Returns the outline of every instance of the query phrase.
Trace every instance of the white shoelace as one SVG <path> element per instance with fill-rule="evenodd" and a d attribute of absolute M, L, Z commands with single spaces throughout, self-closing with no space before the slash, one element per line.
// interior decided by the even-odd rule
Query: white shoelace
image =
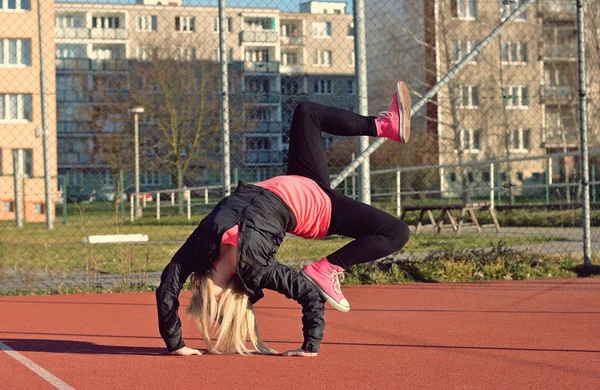
<path fill-rule="evenodd" d="M 343 272 L 339 272 L 335 271 L 334 272 L 332 276 L 332 280 L 333 288 L 336 293 L 337 294 L 341 294 L 341 289 L 340 282 L 344 282 L 345 277 Z"/>
<path fill-rule="evenodd" d="M 378 116 L 384 118 L 391 118 L 393 117 L 393 113 L 390 111 L 383 111 L 379 113 Z"/>

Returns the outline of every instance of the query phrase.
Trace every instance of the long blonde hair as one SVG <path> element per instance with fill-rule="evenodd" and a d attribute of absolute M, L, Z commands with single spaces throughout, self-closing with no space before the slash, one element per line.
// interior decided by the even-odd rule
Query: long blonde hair
<path fill-rule="evenodd" d="M 193 292 L 191 300 L 186 309 L 187 314 L 194 319 L 209 351 L 213 353 L 237 353 L 245 355 L 257 352 L 261 354 L 273 354 L 277 352 L 266 346 L 260 337 L 254 311 L 247 292 L 234 280 L 224 289 L 218 302 L 215 293 L 215 285 L 210 273 L 200 275 L 192 273 L 190 286 Z M 216 339 L 215 344 L 210 337 L 214 335 Z M 248 347 L 247 340 L 249 341 L 253 349 Z"/>

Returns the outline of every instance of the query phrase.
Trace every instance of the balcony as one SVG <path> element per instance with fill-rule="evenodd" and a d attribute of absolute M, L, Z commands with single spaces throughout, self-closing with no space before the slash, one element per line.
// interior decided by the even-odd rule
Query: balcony
<path fill-rule="evenodd" d="M 278 150 L 246 150 L 246 157 L 245 161 L 246 165 L 253 166 L 281 165 L 283 162 L 282 157 L 283 153 Z"/>
<path fill-rule="evenodd" d="M 91 39 L 114 40 L 126 40 L 128 37 L 128 31 L 122 28 L 116 29 L 108 29 L 96 28 L 91 30 Z"/>
<path fill-rule="evenodd" d="M 92 157 L 90 153 L 78 152 L 74 152 L 60 153 L 59 151 L 57 158 L 58 165 L 87 165 L 91 163 Z"/>
<path fill-rule="evenodd" d="M 569 104 L 573 103 L 573 95 L 571 92 L 571 87 L 567 86 L 556 86 L 552 87 L 541 87 L 540 90 L 541 104 Z"/>
<path fill-rule="evenodd" d="M 576 60 L 577 58 L 578 48 L 576 42 L 568 43 L 550 43 L 544 44 L 543 50 L 545 59 L 551 59 Z"/>
<path fill-rule="evenodd" d="M 279 62 L 257 62 L 246 61 L 244 64 L 244 71 L 248 73 L 279 73 Z"/>
<path fill-rule="evenodd" d="M 278 35 L 277 31 L 273 30 L 259 30 L 255 31 L 242 31 L 240 34 L 240 43 L 277 43 L 278 39 Z"/>
<path fill-rule="evenodd" d="M 128 70 L 129 66 L 128 61 L 120 59 L 106 60 L 95 60 L 87 58 L 56 58 L 56 69 L 59 71 L 72 71 L 76 70 L 85 71 L 123 71 Z"/>
<path fill-rule="evenodd" d="M 304 71 L 304 66 L 299 64 L 295 64 L 291 65 L 281 65 L 280 68 L 280 72 L 283 74 L 302 74 L 306 71 Z"/>
<path fill-rule="evenodd" d="M 546 148 L 551 147 L 578 147 L 578 130 L 572 126 L 568 128 L 549 128 L 545 129 L 545 140 L 544 145 Z M 563 140 L 563 130 L 565 133 L 565 140 Z"/>
<path fill-rule="evenodd" d="M 282 127 L 281 122 L 275 121 L 250 120 L 247 120 L 246 123 L 246 130 L 245 128 L 246 133 L 274 134 L 278 135 L 282 133 L 281 132 Z"/>
<path fill-rule="evenodd" d="M 540 2 L 538 10 L 543 18 L 548 19 L 560 21 L 567 20 L 572 20 L 576 18 L 577 12 L 577 8 L 575 0 L 554 0 L 548 1 Z"/>
<path fill-rule="evenodd" d="M 278 104 L 281 99 L 281 94 L 278 92 L 255 92 L 246 91 L 244 94 L 244 99 L 246 103 L 257 103 L 274 104 Z"/>
<path fill-rule="evenodd" d="M 304 36 L 282 36 L 281 35 L 280 40 L 281 45 L 286 46 L 299 46 L 304 45 Z"/>
<path fill-rule="evenodd" d="M 67 28 L 55 27 L 55 39 L 91 39 L 91 30 L 87 28 Z"/>

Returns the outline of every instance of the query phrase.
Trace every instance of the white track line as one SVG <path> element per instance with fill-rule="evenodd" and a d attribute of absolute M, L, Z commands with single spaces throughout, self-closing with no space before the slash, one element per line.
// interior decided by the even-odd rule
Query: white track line
<path fill-rule="evenodd" d="M 46 381 L 56 388 L 62 390 L 74 390 L 74 388 L 65 383 L 55 376 L 18 352 L 14 350 L 5 344 L 0 341 L 0 349 L 13 358 L 31 370 Z"/>

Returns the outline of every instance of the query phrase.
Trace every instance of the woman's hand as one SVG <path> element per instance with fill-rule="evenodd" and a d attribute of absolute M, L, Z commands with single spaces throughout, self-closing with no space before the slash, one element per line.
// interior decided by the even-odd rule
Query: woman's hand
<path fill-rule="evenodd" d="M 297 349 L 288 351 L 283 353 L 283 356 L 290 357 L 288 356 L 307 357 L 316 357 L 318 353 L 314 352 L 310 352 L 306 351 L 301 348 Z"/>
<path fill-rule="evenodd" d="M 185 347 L 181 348 L 181 349 L 171 352 L 172 355 L 186 356 L 197 355 L 202 355 L 202 352 L 196 349 Z"/>

